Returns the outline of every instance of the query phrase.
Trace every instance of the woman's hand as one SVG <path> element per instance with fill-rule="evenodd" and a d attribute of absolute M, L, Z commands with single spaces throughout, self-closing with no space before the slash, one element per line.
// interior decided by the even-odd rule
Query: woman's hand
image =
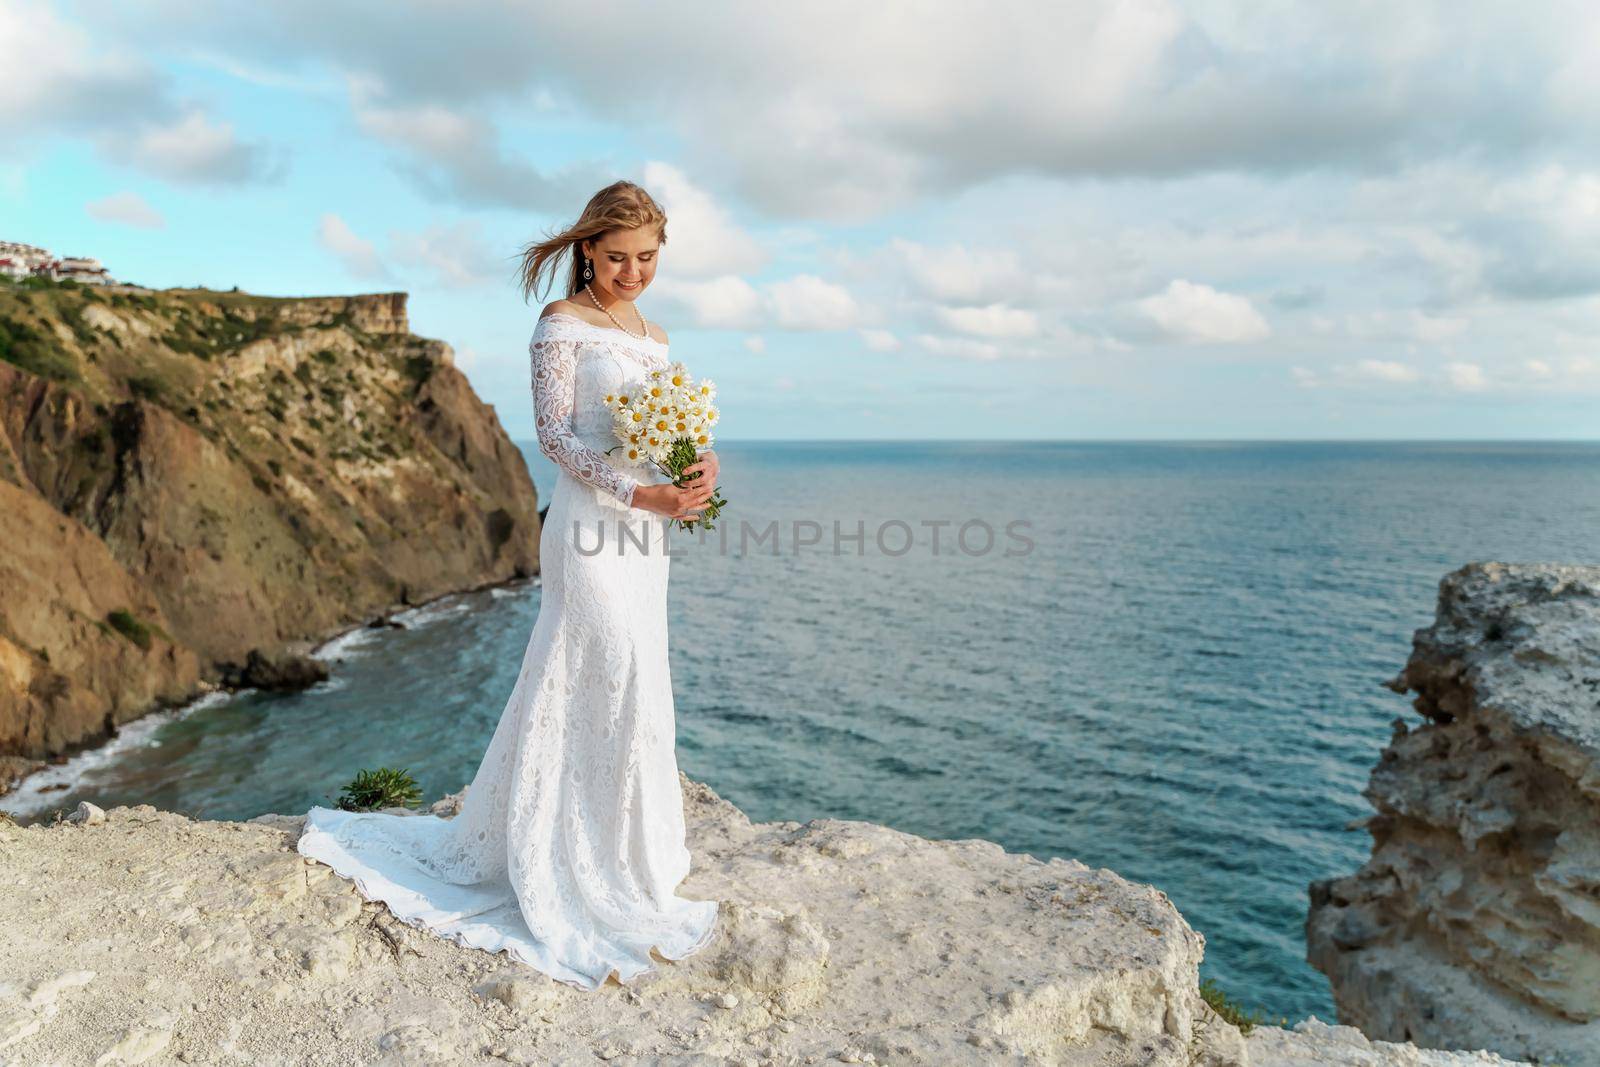
<path fill-rule="evenodd" d="M 697 520 L 713 493 L 714 485 L 712 479 L 702 476 L 680 487 L 669 482 L 660 484 L 641 484 L 634 491 L 632 506 L 677 520 Z M 703 464 L 695 464 L 689 471 Z"/>
<path fill-rule="evenodd" d="M 713 450 L 703 453 L 699 461 L 685 468 L 684 473 L 686 478 L 698 471 L 705 471 L 701 479 L 714 486 L 720 469 L 720 461 Z"/>

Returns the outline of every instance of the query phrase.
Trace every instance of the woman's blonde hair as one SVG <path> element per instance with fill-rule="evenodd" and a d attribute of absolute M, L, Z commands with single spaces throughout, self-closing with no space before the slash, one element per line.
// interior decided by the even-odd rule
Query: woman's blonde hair
<path fill-rule="evenodd" d="M 660 244 L 666 243 L 666 214 L 643 188 L 630 181 L 620 180 L 599 190 L 589 201 L 577 221 L 564 231 L 526 245 L 521 252 L 520 285 L 526 302 L 541 286 L 541 279 L 548 269 L 552 276 L 559 270 L 556 261 L 564 252 L 570 256 L 567 289 L 564 296 L 570 298 L 584 288 L 582 258 L 577 248 L 581 241 L 599 238 L 613 231 L 655 226 Z"/>

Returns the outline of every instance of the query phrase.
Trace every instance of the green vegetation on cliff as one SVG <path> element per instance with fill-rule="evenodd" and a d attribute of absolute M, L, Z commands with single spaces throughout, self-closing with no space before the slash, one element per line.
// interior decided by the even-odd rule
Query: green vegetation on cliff
<path fill-rule="evenodd" d="M 58 347 L 25 321 L 0 318 L 0 358 L 36 375 L 56 380 L 71 381 L 77 380 L 78 376 L 75 363 Z"/>

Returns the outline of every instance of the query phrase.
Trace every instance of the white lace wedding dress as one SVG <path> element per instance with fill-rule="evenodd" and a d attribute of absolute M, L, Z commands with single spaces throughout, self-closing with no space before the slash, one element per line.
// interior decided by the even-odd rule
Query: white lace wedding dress
<path fill-rule="evenodd" d="M 642 469 L 616 466 L 602 452 L 616 443 L 602 397 L 667 360 L 667 345 L 558 313 L 540 318 L 529 345 L 538 443 L 560 469 L 540 538 L 542 601 L 514 688 L 456 817 L 352 812 L 318 806 L 309 812 L 297 849 L 354 881 L 365 898 L 384 901 L 398 919 L 473 947 L 507 954 L 558 980 L 592 992 L 614 971 L 622 982 L 652 969 L 651 948 L 676 961 L 707 945 L 713 934 L 719 903 L 677 897 L 674 890 L 690 869 L 675 747 L 675 716 L 667 652 L 666 598 L 668 578 L 665 519 L 630 505 L 635 486 L 663 479 Z"/>

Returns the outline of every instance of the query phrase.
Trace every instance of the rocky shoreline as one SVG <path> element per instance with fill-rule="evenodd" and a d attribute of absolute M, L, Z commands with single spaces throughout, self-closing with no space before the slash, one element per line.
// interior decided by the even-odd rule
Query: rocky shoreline
<path fill-rule="evenodd" d="M 19 1063 L 516 1064 L 796 1065 L 821 1063 L 1155 1065 L 1504 1064 L 1498 1057 L 1372 1043 L 1353 1030 L 1308 1020 L 1292 1031 L 1258 1025 L 1247 1038 L 1213 1012 L 1197 992 L 1204 942 L 1161 891 L 1075 861 L 1011 854 L 984 840 L 932 841 L 869 823 L 833 819 L 755 824 L 705 785 L 680 777 L 694 868 L 679 890 L 686 897 L 722 901 L 715 938 L 703 951 L 621 986 L 614 979 L 588 995 L 506 958 L 468 949 L 395 921 L 327 868 L 294 851 L 304 816 L 265 815 L 247 822 L 202 821 L 143 805 L 102 812 L 87 805 L 57 824 L 0 828 L 0 1060 Z M 430 811 L 449 818 L 465 793 L 439 800 Z"/>
<path fill-rule="evenodd" d="M 76 757 L 102 749 L 118 737 L 123 727 L 166 711 L 184 713 L 209 697 L 246 692 L 252 689 L 298 690 L 330 677 L 331 668 L 317 650 L 349 636 L 373 628 L 405 628 L 395 616 L 424 609 L 451 598 L 529 582 L 528 577 L 514 576 L 466 588 L 447 591 L 418 603 L 393 603 L 384 607 L 365 622 L 286 642 L 274 658 L 259 657 L 259 662 L 277 678 L 251 674 L 236 674 L 216 682 L 201 679 L 186 699 L 170 704 L 154 704 L 141 714 L 100 735 L 86 738 L 47 759 L 0 755 L 0 818 L 5 815 L 4 797 L 25 788 L 29 778 L 55 766 L 67 765 Z M 68 790 L 69 784 L 49 785 L 52 790 Z"/>

